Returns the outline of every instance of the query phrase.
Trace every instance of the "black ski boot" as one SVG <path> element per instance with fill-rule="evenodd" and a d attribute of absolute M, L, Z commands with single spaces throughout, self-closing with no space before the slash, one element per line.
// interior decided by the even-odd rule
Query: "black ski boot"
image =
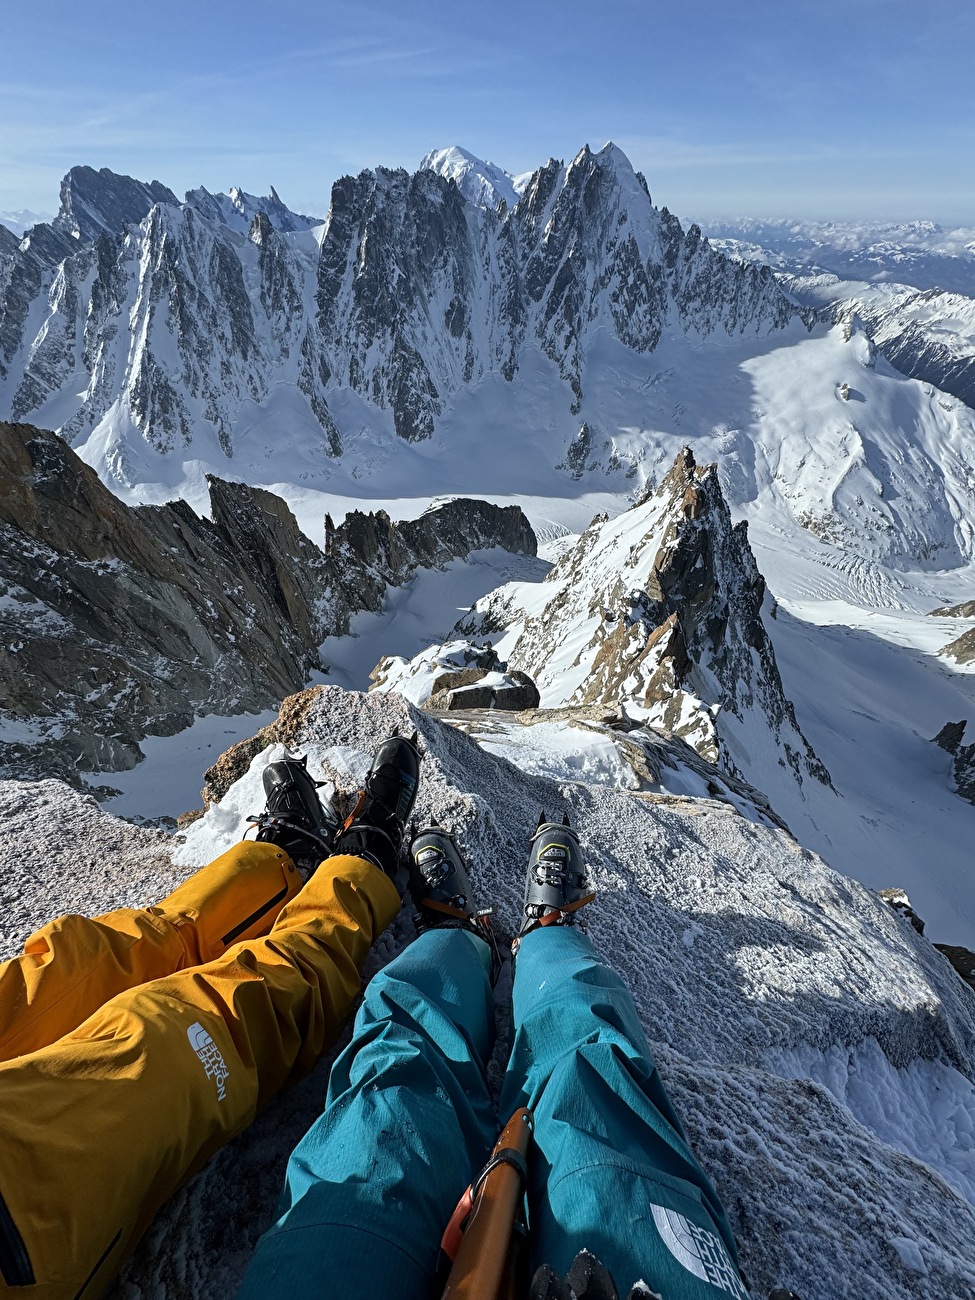
<path fill-rule="evenodd" d="M 524 935 L 541 926 L 574 924 L 579 910 L 595 898 L 595 892 L 589 890 L 577 832 L 569 824 L 567 814 L 561 824 L 546 821 L 544 811 L 532 838 L 527 873 L 525 898 L 522 925 L 512 947 L 516 948 Z"/>
<path fill-rule="evenodd" d="M 419 779 L 420 755 L 417 745 L 417 733 L 410 739 L 394 734 L 380 744 L 355 805 L 336 836 L 332 852 L 362 857 L 372 862 L 394 881 L 402 894 L 406 882 L 404 873 L 400 871 L 400 857 L 405 835 L 405 827 L 416 797 Z"/>
<path fill-rule="evenodd" d="M 453 837 L 437 825 L 419 831 L 415 829 L 410 846 L 410 892 L 417 910 L 414 921 L 419 932 L 431 929 L 464 929 L 484 940 L 491 950 L 491 982 L 496 983 L 502 957 L 490 921 L 493 909 L 477 909 L 474 903 L 467 863 Z"/>
<path fill-rule="evenodd" d="M 318 785 L 307 771 L 307 756 L 300 759 L 287 759 L 269 764 L 262 775 L 267 804 L 261 813 L 247 818 L 258 826 L 256 840 L 275 844 L 295 859 L 315 858 L 316 863 L 331 853 L 333 839 L 338 827 L 338 820 L 331 806 L 323 806 L 317 794 Z"/>

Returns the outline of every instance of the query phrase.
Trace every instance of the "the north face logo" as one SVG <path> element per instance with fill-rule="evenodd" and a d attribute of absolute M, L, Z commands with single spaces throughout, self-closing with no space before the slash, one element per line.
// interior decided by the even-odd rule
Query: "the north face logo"
<path fill-rule="evenodd" d="M 217 1090 L 217 1099 L 222 1102 L 227 1094 L 225 1084 L 230 1072 L 216 1043 L 210 1034 L 198 1021 L 188 1028 L 187 1033 L 190 1044 L 203 1065 L 206 1075 L 214 1079 Z"/>
<path fill-rule="evenodd" d="M 666 1247 L 685 1269 L 715 1287 L 726 1291 L 736 1300 L 749 1300 L 737 1271 L 720 1238 L 714 1233 L 692 1222 L 673 1209 L 652 1205 L 651 1209 L 655 1225 Z"/>

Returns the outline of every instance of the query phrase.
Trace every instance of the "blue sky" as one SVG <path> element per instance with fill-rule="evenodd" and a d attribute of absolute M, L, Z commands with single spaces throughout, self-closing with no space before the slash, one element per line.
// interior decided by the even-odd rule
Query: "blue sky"
<path fill-rule="evenodd" d="M 456 143 L 516 173 L 614 139 L 647 176 L 654 199 L 682 215 L 763 215 L 846 218 L 924 218 L 975 225 L 975 5 L 966 0 L 691 0 L 690 5 L 652 0 L 496 0 L 489 4 L 420 0 L 350 4 L 301 0 L 200 0 L 151 5 L 114 0 L 8 5 L 0 38 L 0 209 L 56 210 L 58 181 L 77 162 L 165 182 L 179 194 L 194 185 L 265 193 L 271 183 L 292 208 L 323 213 L 336 176 L 380 163 L 414 168 L 426 150 Z"/>

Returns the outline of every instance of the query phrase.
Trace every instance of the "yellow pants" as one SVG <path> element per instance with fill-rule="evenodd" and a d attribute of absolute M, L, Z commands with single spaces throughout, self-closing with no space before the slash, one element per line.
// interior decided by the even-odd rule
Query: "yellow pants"
<path fill-rule="evenodd" d="M 374 865 L 349 855 L 328 858 L 304 887 L 288 856 L 271 844 L 245 842 L 205 867 L 155 908 L 118 911 L 93 920 L 71 915 L 46 926 L 28 940 L 23 955 L 0 967 L 0 1295 L 61 1300 L 92 1300 L 102 1294 L 162 1203 L 221 1146 L 250 1124 L 259 1108 L 285 1083 L 306 1072 L 340 1031 L 353 1007 L 369 947 L 400 909 L 396 888 Z"/>

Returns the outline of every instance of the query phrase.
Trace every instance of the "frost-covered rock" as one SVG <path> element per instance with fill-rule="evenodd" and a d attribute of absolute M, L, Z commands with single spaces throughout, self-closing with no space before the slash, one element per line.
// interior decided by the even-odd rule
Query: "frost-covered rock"
<path fill-rule="evenodd" d="M 430 646 L 410 660 L 397 656 L 384 657 L 370 675 L 371 690 L 383 693 L 395 691 L 418 707 L 424 707 L 434 695 L 456 686 L 470 684 L 490 673 L 505 667 L 488 643 L 482 646 L 467 640 L 456 640 L 445 644 Z"/>
<path fill-rule="evenodd" d="M 808 778 L 828 785 L 830 777 L 799 730 L 792 705 L 785 696 L 771 644 L 763 622 L 763 608 L 774 612 L 748 544 L 746 524 L 733 525 L 714 467 L 698 468 L 689 449 L 684 449 L 657 491 L 612 521 L 598 516 L 575 546 L 562 557 L 541 584 L 512 583 L 483 598 L 458 625 L 458 632 L 477 635 L 504 633 L 498 652 L 536 679 L 547 707 L 571 703 L 612 704 L 620 714 L 660 727 L 684 739 L 703 756 L 733 772 L 741 770 L 761 789 L 768 772 L 781 762 L 800 784 Z"/>
<path fill-rule="evenodd" d="M 311 691 L 270 747 L 242 758 L 221 801 L 192 827 L 174 856 L 132 885 L 133 835 L 146 853 L 162 839 L 119 823 L 52 782 L 34 823 L 29 820 L 37 786 L 0 783 L 0 844 L 21 881 L 16 935 L 64 909 L 95 911 L 116 902 L 149 903 L 188 871 L 239 838 L 243 816 L 263 804 L 262 769 L 288 748 L 308 754 L 311 771 L 348 791 L 360 781 L 372 751 L 392 727 L 419 731 L 425 752 L 417 815 L 456 831 L 471 858 L 478 901 L 496 905 L 498 927 L 510 933 L 520 912 L 528 837 L 540 809 L 568 813 L 579 828 L 598 896 L 588 919 L 590 937 L 630 987 L 665 1081 L 698 1155 L 724 1199 L 754 1295 L 787 1285 L 805 1298 L 856 1295 L 859 1300 L 968 1300 L 975 1285 L 975 1168 L 970 1147 L 975 999 L 945 960 L 903 919 L 860 885 L 834 873 L 780 830 L 754 824 L 725 804 L 526 773 L 393 694 L 357 695 L 326 687 Z M 233 1293 L 257 1236 L 271 1220 L 286 1155 L 320 1110 L 328 1060 L 304 1083 L 276 1100 L 163 1210 L 124 1272 L 117 1289 L 133 1300 L 178 1289 L 190 1300 Z M 375 948 L 367 976 L 413 935 L 407 907 Z M 98 833 L 97 870 L 43 875 L 78 862 L 75 847 Z M 495 1081 L 505 1048 L 509 1013 L 502 1005 Z M 113 828 L 127 852 L 118 860 L 111 852 Z"/>

